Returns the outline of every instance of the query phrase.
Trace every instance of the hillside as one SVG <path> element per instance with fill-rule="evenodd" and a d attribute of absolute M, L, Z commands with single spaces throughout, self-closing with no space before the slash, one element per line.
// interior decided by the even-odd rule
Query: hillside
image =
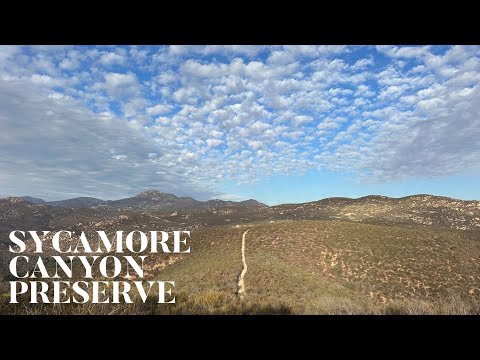
<path fill-rule="evenodd" d="M 248 228 L 246 252 L 248 271 L 245 278 L 247 296 L 250 302 L 262 308 L 269 306 L 293 313 L 327 313 L 348 312 L 363 313 L 395 311 L 395 306 L 406 306 L 405 301 L 414 301 L 425 307 L 424 311 L 435 311 L 430 304 L 453 295 L 472 301 L 480 312 L 480 273 L 477 268 L 480 258 L 480 234 L 422 227 L 409 228 L 326 221 L 284 221 L 199 232 L 195 249 L 190 257 L 185 257 L 163 271 L 162 277 L 178 279 L 179 289 L 194 297 L 207 293 L 213 298 L 235 294 L 236 276 L 241 269 L 240 248 L 241 232 Z M 208 249 L 222 244 L 224 250 L 211 253 Z"/>
<path fill-rule="evenodd" d="M 392 198 L 381 196 L 369 196 L 356 199 L 344 198 L 329 198 L 317 201 L 300 204 L 286 204 L 273 207 L 268 210 L 278 219 L 326 219 L 381 224 L 417 224 L 464 230 L 480 230 L 480 201 L 466 201 L 443 197 L 428 195 L 416 195 L 400 198 Z"/>
<path fill-rule="evenodd" d="M 12 230 L 23 229 L 38 229 L 47 230 L 51 229 L 51 222 L 54 217 L 52 208 L 46 205 L 40 204 L 35 205 L 21 198 L 13 197 L 12 198 L 0 199 L 0 244 L 8 242 L 8 235 Z"/>

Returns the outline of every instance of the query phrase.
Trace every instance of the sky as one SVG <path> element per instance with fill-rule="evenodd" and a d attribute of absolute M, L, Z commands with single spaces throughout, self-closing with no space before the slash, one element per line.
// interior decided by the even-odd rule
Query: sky
<path fill-rule="evenodd" d="M 480 200 L 480 46 L 219 46 L 173 46 L 0 46 L 0 195 L 29 195 L 52 201 L 86 195 L 110 200 L 126 197 L 151 189 L 204 200 L 211 198 L 238 200 L 252 198 L 270 204 L 312 201 L 331 196 L 358 197 L 373 194 L 397 197 L 421 193 Z"/>

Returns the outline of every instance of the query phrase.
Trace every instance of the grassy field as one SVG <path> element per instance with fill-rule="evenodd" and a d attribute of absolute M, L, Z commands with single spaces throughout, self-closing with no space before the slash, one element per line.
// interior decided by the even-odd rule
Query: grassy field
<path fill-rule="evenodd" d="M 478 232 L 449 230 L 422 226 L 385 226 L 333 221 L 293 221 L 289 220 L 207 228 L 192 233 L 190 254 L 166 257 L 162 255 L 155 257 L 150 256 L 145 267 L 147 279 L 176 281 L 176 304 L 156 305 L 154 293 L 145 304 L 138 301 L 130 305 L 8 305 L 8 284 L 2 281 L 0 313 L 44 313 L 193 314 L 480 314 L 480 237 Z M 242 302 L 236 295 L 237 278 L 242 268 L 241 255 L 241 235 L 247 229 L 251 229 L 246 238 L 246 260 L 249 268 L 245 278 L 247 297 Z"/>

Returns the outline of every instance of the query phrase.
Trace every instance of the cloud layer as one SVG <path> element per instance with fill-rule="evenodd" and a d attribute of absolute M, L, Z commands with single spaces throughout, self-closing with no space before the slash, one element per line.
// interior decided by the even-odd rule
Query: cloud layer
<path fill-rule="evenodd" d="M 87 47 L 5 47 L 0 48 L 0 185 L 4 193 L 37 194 L 52 198 L 80 195 L 120 197 L 153 187 L 166 191 L 202 197 L 223 196 L 222 187 L 227 182 L 249 184 L 269 176 L 300 174 L 312 169 L 343 173 L 368 181 L 385 181 L 423 177 L 435 177 L 461 173 L 480 165 L 480 46 L 431 47 L 257 46 Z"/>

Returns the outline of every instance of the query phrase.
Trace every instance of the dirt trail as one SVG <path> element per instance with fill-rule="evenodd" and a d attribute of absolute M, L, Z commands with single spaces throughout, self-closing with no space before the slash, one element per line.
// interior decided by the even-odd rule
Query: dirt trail
<path fill-rule="evenodd" d="M 240 299 L 244 299 L 246 296 L 245 286 L 244 281 L 244 277 L 247 271 L 247 266 L 245 254 L 245 245 L 246 235 L 250 229 L 248 229 L 243 233 L 242 238 L 242 245 L 241 249 L 242 257 L 243 268 L 239 276 L 238 280 L 237 291 L 237 295 L 238 295 Z"/>

